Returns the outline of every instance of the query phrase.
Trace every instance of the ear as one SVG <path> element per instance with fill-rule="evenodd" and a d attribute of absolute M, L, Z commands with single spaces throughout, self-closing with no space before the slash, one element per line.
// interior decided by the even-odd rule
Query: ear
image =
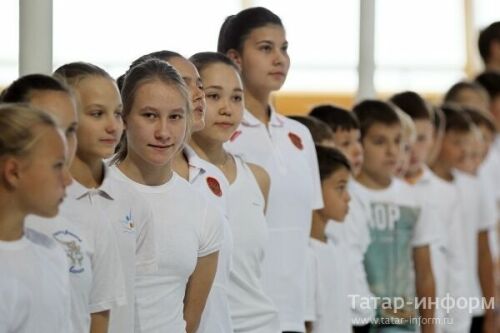
<path fill-rule="evenodd" d="M 13 157 L 8 157 L 0 161 L 1 175 L 3 183 L 10 189 L 13 189 L 17 187 L 20 181 L 21 177 L 21 161 Z"/>
<path fill-rule="evenodd" d="M 239 68 L 241 71 L 241 64 L 242 60 L 240 55 L 238 51 L 234 49 L 229 49 L 226 54 Z"/>

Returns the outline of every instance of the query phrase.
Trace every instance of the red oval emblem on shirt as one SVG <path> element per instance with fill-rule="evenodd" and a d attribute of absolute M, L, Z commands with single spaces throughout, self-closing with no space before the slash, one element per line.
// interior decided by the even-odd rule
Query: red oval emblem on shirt
<path fill-rule="evenodd" d="M 231 143 L 232 142 L 241 135 L 242 132 L 238 130 L 234 132 L 230 138 Z"/>
<path fill-rule="evenodd" d="M 303 146 L 301 138 L 296 134 L 291 132 L 290 131 L 288 135 L 291 141 L 298 149 L 303 150 L 304 147 Z"/>
<path fill-rule="evenodd" d="M 218 180 L 212 177 L 207 177 L 206 180 L 207 184 L 210 189 L 216 196 L 221 197 L 222 195 L 222 191 L 219 183 Z"/>

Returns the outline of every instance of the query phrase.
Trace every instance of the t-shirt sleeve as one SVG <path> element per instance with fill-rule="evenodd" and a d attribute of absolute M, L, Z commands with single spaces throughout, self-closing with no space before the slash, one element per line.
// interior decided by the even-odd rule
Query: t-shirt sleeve
<path fill-rule="evenodd" d="M 427 245 L 434 241 L 437 234 L 435 228 L 438 224 L 438 210 L 437 205 L 422 199 L 417 200 L 420 209 L 413 234 L 412 241 L 412 247 L 419 247 Z"/>
<path fill-rule="evenodd" d="M 206 203 L 204 222 L 203 220 L 201 224 L 201 229 L 199 243 L 198 257 L 203 257 L 218 251 L 220 247 L 223 240 L 223 220 L 224 218 L 220 210 Z"/>
<path fill-rule="evenodd" d="M 138 215 L 136 241 L 136 270 L 138 274 L 143 274 L 154 273 L 158 269 L 154 231 L 153 216 L 152 209 L 148 202 L 137 195 L 138 200 L 137 205 L 139 213 Z"/>
<path fill-rule="evenodd" d="M 305 321 L 309 321 L 314 322 L 317 318 L 317 279 L 318 270 L 317 272 L 317 264 L 313 249 L 309 246 L 307 250 L 306 267 L 306 286 L 305 309 Z"/>
<path fill-rule="evenodd" d="M 92 260 L 92 273 L 93 271 L 91 294 L 90 292 L 89 308 L 90 312 L 94 313 L 103 311 L 126 304 L 125 287 L 122 267 L 116 239 L 110 223 L 102 215 L 98 214 L 92 221 L 86 221 L 94 224 L 93 232 L 94 246 L 94 254 Z"/>
<path fill-rule="evenodd" d="M 479 198 L 480 196 L 479 205 L 480 205 L 479 209 L 478 230 L 481 231 L 493 229 L 497 223 L 498 213 L 496 205 L 496 201 L 494 189 L 490 185 L 492 184 L 481 181 L 479 183 Z"/>
<path fill-rule="evenodd" d="M 317 155 L 313 139 L 309 131 L 305 131 L 305 143 L 308 163 L 310 167 L 311 173 L 311 182 L 313 187 L 312 208 L 314 210 L 323 208 L 324 206 L 322 195 L 321 183 L 318 164 Z"/>
<path fill-rule="evenodd" d="M 30 309 L 30 296 L 29 291 L 22 287 L 18 281 L 14 279 L 5 277 L 0 274 L 1 287 L 0 290 L 0 299 L 2 300 L 0 303 L 0 332 L 13 332 L 24 331 L 26 328 L 24 324 L 28 322 Z"/>

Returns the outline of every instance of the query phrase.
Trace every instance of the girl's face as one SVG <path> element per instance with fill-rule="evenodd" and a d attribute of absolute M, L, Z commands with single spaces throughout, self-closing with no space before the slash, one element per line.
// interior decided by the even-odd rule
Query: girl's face
<path fill-rule="evenodd" d="M 46 217 L 52 217 L 57 215 L 59 205 L 63 200 L 65 193 L 65 189 L 71 182 L 71 178 L 66 163 L 66 143 L 62 132 L 45 126 L 34 130 L 41 136 L 28 155 L 20 158 L 19 163 L 18 181 L 17 188 L 20 195 L 20 201 L 25 212 Z"/>
<path fill-rule="evenodd" d="M 187 126 L 187 111 L 185 108 L 186 102 L 183 96 L 176 87 L 156 80 L 144 83 L 137 88 L 131 109 L 125 120 L 128 149 L 128 154 L 134 155 L 144 162 L 147 166 L 165 166 L 170 165 L 171 160 L 184 144 Z"/>
<path fill-rule="evenodd" d="M 201 74 L 205 91 L 207 106 L 207 111 L 205 119 L 205 128 L 198 134 L 205 140 L 213 140 L 222 143 L 230 139 L 231 136 L 239 125 L 242 119 L 244 107 L 243 98 L 243 89 L 240 77 L 236 70 L 231 66 L 221 63 L 214 63 L 202 70 Z"/>
<path fill-rule="evenodd" d="M 67 93 L 61 91 L 43 90 L 35 90 L 31 95 L 29 101 L 30 105 L 45 111 L 58 119 L 60 128 L 61 128 L 65 135 L 68 147 L 67 158 L 68 165 L 71 165 L 77 148 L 77 135 L 78 121 L 76 107 L 74 99 Z"/>
<path fill-rule="evenodd" d="M 205 114 L 206 104 L 204 91 L 202 81 L 196 67 L 187 59 L 180 57 L 173 57 L 167 61 L 179 72 L 189 89 L 193 106 L 193 121 L 191 129 L 194 132 L 202 130 L 205 125 Z"/>
<path fill-rule="evenodd" d="M 88 76 L 79 81 L 75 87 L 79 112 L 78 145 L 77 154 L 79 158 L 83 160 L 92 159 L 102 159 L 109 158 L 114 152 L 123 130 L 122 111 L 122 104 L 120 95 L 116 83 L 111 79 L 99 76 Z"/>
<path fill-rule="evenodd" d="M 253 30 L 251 32 L 244 42 L 241 54 L 233 50 L 227 54 L 241 67 L 242 77 L 246 90 L 269 92 L 279 90 L 284 83 L 290 66 L 290 59 L 287 51 L 288 47 L 285 30 L 279 25 L 270 24 Z"/>

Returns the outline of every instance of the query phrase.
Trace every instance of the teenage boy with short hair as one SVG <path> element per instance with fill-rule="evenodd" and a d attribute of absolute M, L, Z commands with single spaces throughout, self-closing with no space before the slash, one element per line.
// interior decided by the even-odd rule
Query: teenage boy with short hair
<path fill-rule="evenodd" d="M 434 277 L 432 272 L 429 245 L 434 237 L 428 209 L 417 201 L 413 190 L 409 185 L 393 176 L 401 149 L 401 140 L 402 130 L 400 120 L 394 108 L 387 103 L 375 100 L 367 100 L 356 105 L 353 110 L 359 119 L 364 155 L 364 161 L 361 171 L 353 185 L 352 198 L 370 211 L 370 217 L 364 220 L 360 219 L 353 221 L 357 226 L 360 246 L 365 249 L 364 264 L 367 279 L 370 289 L 377 298 L 377 317 L 373 325 L 381 332 L 407 331 L 415 333 L 418 329 L 418 317 L 422 317 L 420 330 L 424 333 L 433 332 L 433 309 L 428 302 L 418 309 L 414 297 L 429 300 L 435 297 Z"/>

